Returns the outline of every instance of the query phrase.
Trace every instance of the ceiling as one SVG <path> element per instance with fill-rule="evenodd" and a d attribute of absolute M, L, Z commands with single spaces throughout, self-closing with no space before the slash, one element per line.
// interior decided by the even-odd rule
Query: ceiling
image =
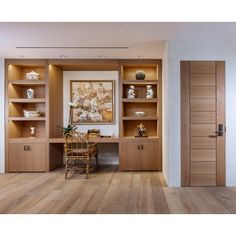
<path fill-rule="evenodd" d="M 0 57 L 3 58 L 118 58 L 162 58 L 166 41 L 173 40 L 236 40 L 236 23 L 0 23 Z M 129 47 L 127 48 L 106 49 L 102 48 L 100 49 L 94 48 L 90 49 L 72 48 L 15 48 L 17 47 Z"/>

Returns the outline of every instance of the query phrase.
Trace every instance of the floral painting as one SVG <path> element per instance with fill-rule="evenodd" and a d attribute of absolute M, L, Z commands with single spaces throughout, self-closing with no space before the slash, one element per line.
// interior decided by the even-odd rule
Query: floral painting
<path fill-rule="evenodd" d="M 114 123 L 114 81 L 108 81 L 71 81 L 71 101 L 73 105 L 71 111 L 71 120 L 72 124 L 95 124 L 110 123 Z"/>

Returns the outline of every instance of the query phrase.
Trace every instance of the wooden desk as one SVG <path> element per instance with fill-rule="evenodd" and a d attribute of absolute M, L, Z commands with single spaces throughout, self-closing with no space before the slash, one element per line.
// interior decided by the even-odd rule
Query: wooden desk
<path fill-rule="evenodd" d="M 90 138 L 89 141 L 99 143 L 119 143 L 119 138 L 115 137 L 110 137 L 112 138 Z M 63 138 L 50 138 L 49 141 L 50 144 L 56 144 L 65 143 L 65 139 Z"/>
<path fill-rule="evenodd" d="M 63 165 L 63 152 L 64 154 L 63 145 L 61 145 L 65 143 L 65 139 L 63 138 L 50 138 L 49 141 L 49 158 L 50 168 L 49 166 L 50 171 L 55 169 L 57 168 L 61 168 Z M 112 137 L 110 138 L 90 138 L 89 141 L 98 143 L 99 144 L 108 144 L 117 143 L 119 146 L 119 141 L 120 141 L 118 137 Z M 118 149 L 119 151 L 119 148 Z"/>

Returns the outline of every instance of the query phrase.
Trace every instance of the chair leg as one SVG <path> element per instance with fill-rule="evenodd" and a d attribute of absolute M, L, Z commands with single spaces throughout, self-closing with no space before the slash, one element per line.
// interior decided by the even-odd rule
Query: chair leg
<path fill-rule="evenodd" d="M 95 157 L 96 159 L 96 167 L 99 168 L 98 159 L 98 155 L 97 153 Z"/>
<path fill-rule="evenodd" d="M 88 179 L 89 169 L 89 163 L 90 165 L 89 160 L 87 160 L 86 163 L 86 179 Z"/>
<path fill-rule="evenodd" d="M 67 167 L 67 162 L 66 160 L 65 171 L 65 179 L 67 179 L 67 175 L 68 171 L 67 169 L 68 165 Z"/>

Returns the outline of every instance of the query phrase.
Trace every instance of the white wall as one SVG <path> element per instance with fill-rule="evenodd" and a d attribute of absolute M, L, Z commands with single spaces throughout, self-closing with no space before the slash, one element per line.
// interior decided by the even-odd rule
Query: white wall
<path fill-rule="evenodd" d="M 70 92 L 70 81 L 73 80 L 114 80 L 115 82 L 115 124 L 107 125 L 79 125 L 78 128 L 81 132 L 87 132 L 88 129 L 96 128 L 101 130 L 102 135 L 114 135 L 118 136 L 119 128 L 119 94 L 118 71 L 63 71 L 63 93 L 64 95 L 63 100 L 64 122 L 63 120 L 64 126 L 68 125 L 69 112 Z M 118 164 L 118 144 L 111 144 L 107 145 L 103 144 L 99 144 L 99 160 L 101 164 Z"/>
<path fill-rule="evenodd" d="M 2 59 L 0 59 L 0 109 L 1 113 L 0 120 L 0 173 L 4 173 L 5 169 L 5 162 L 4 143 L 5 145 L 4 132 L 5 128 L 4 121 L 4 85 L 4 60 Z"/>
<path fill-rule="evenodd" d="M 168 157 L 169 166 L 168 167 L 168 182 L 169 186 L 180 186 L 181 177 L 180 166 L 181 168 L 180 157 L 180 60 L 226 60 L 226 125 L 227 129 L 226 136 L 226 186 L 236 186 L 236 111 L 236 43 L 228 41 L 226 42 L 212 41 L 190 42 L 172 41 L 168 43 L 168 90 L 168 113 L 166 122 L 168 122 L 167 136 L 169 150 Z"/>

